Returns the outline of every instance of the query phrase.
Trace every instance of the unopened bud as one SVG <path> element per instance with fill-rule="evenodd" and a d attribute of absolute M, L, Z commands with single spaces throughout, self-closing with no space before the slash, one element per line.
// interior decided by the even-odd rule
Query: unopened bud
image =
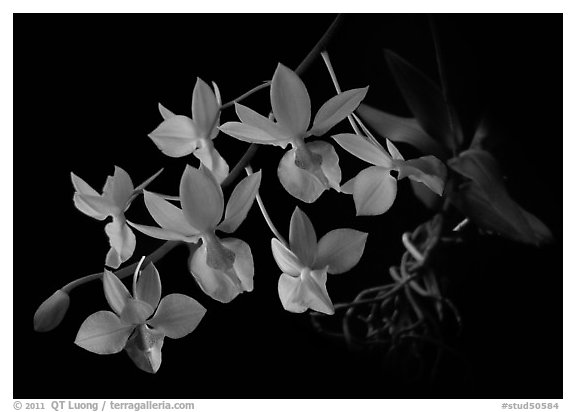
<path fill-rule="evenodd" d="M 69 295 L 65 292 L 61 290 L 58 290 L 40 305 L 34 316 L 34 329 L 38 332 L 47 332 L 57 327 L 63 319 L 68 309 L 70 301 Z"/>

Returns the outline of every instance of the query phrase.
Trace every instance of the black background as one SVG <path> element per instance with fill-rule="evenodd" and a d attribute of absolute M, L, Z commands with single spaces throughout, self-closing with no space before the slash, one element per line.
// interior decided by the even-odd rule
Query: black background
<path fill-rule="evenodd" d="M 196 77 L 217 82 L 226 102 L 272 76 L 278 61 L 295 69 L 332 21 L 335 15 L 73 15 L 15 16 L 14 55 L 15 228 L 14 305 L 14 398 L 224 398 L 315 397 L 562 398 L 562 125 L 562 18 L 558 15 L 453 15 L 436 17 L 454 96 L 468 132 L 485 110 L 491 113 L 500 132 L 490 145 L 506 173 L 508 188 L 518 202 L 549 225 L 558 241 L 540 250 L 493 237 L 473 237 L 468 244 L 442 255 L 450 294 L 465 318 L 463 336 L 451 342 L 466 360 L 447 358 L 433 382 L 411 381 L 400 367 L 384 369 L 381 354 L 357 353 L 314 332 L 307 316 L 284 312 L 277 296 L 278 269 L 270 252 L 270 232 L 255 207 L 235 236 L 250 243 L 256 264 L 255 289 L 222 306 L 199 291 L 186 267 L 187 249 L 176 249 L 157 265 L 162 277 L 164 294 L 178 292 L 193 296 L 209 310 L 199 327 L 188 338 L 165 341 L 162 366 L 155 376 L 139 371 L 124 353 L 99 357 L 73 344 L 79 326 L 90 313 L 108 308 L 99 282 L 84 286 L 72 292 L 70 310 L 61 327 L 47 334 L 33 332 L 32 317 L 38 305 L 56 289 L 80 276 L 101 270 L 108 247 L 102 223 L 79 213 L 72 204 L 71 170 L 99 190 L 115 164 L 127 170 L 136 185 L 162 167 L 166 169 L 150 189 L 175 195 L 186 160 L 196 165 L 194 158 L 174 159 L 162 155 L 146 135 L 159 124 L 158 101 L 178 114 L 190 114 L 191 95 Z M 395 205 L 385 216 L 356 218 L 351 197 L 329 192 L 312 205 L 303 205 L 282 190 L 275 171 L 283 150 L 275 147 L 261 147 L 253 165 L 263 169 L 262 196 L 277 227 L 287 236 L 290 215 L 297 204 L 312 218 L 319 236 L 337 227 L 353 227 L 370 233 L 364 257 L 354 271 L 329 278 L 328 289 L 334 303 L 353 298 L 362 288 L 386 281 L 386 267 L 397 263 L 401 250 L 400 234 L 430 216 L 414 198 L 408 184 L 401 181 Z M 343 89 L 371 85 L 365 102 L 397 114 L 410 115 L 385 65 L 382 49 L 389 47 L 437 80 L 432 39 L 426 15 L 348 15 L 328 49 Z M 302 77 L 310 92 L 313 112 L 334 93 L 326 70 L 319 58 Z M 248 146 L 221 134 L 214 143 L 232 166 Z M 365 166 L 338 148 L 345 181 Z M 150 253 L 162 242 L 139 235 L 135 257 Z M 129 210 L 128 218 L 151 225 L 152 221 L 140 200 Z M 267 90 L 244 102 L 264 114 L 270 108 Z M 226 111 L 222 121 L 234 120 L 233 111 Z M 344 122 L 333 131 L 349 131 Z"/>

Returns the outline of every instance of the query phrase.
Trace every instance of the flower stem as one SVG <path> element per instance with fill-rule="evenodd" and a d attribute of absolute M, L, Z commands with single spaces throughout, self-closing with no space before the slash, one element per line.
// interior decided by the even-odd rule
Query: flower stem
<path fill-rule="evenodd" d="M 284 246 L 288 247 L 286 240 L 282 236 L 274 225 L 263 203 L 259 193 L 257 193 L 256 198 L 258 205 L 265 220 L 268 226 L 273 233 L 276 237 Z M 252 170 L 250 166 L 246 166 L 245 170 L 248 176 L 252 174 Z"/>
<path fill-rule="evenodd" d="M 241 101 L 256 92 L 263 89 L 268 87 L 271 85 L 271 81 L 267 81 L 267 82 L 261 84 L 257 86 L 246 92 L 240 96 L 224 104 L 220 107 L 220 110 L 222 110 L 232 106 L 236 103 Z"/>
<path fill-rule="evenodd" d="M 324 34 L 294 71 L 299 75 L 305 72 L 313 61 L 327 45 L 329 43 L 343 19 L 343 16 L 339 14 L 332 23 Z M 257 144 L 253 143 L 252 142 L 240 160 L 234 167 L 227 178 L 223 181 L 222 186 L 227 186 L 236 179 L 241 172 L 251 161 L 257 150 Z M 268 86 L 268 82 L 257 87 L 262 88 Z M 256 91 L 256 87 L 252 92 Z M 248 96 L 240 96 L 243 98 Z"/>
<path fill-rule="evenodd" d="M 351 115 L 347 116 L 347 118 L 353 129 L 356 134 L 360 136 L 364 137 L 381 150 L 387 155 L 389 155 L 380 144 L 368 130 L 361 122 L 359 118 L 353 113 Z M 341 89 L 334 70 L 329 57 L 327 51 L 323 51 L 321 54 L 331 78 L 335 88 L 337 94 L 341 94 Z M 358 124 L 362 127 L 364 134 L 359 129 Z"/>
<path fill-rule="evenodd" d="M 143 260 L 142 267 L 146 267 L 149 263 L 158 261 L 171 250 L 183 242 L 177 241 L 168 241 Z M 100 278 L 103 276 L 103 272 L 99 272 L 79 278 L 69 283 L 61 289 L 65 292 L 69 293 L 78 286 Z M 140 262 L 137 262 L 115 272 L 115 274 L 120 280 L 133 274 Z"/>

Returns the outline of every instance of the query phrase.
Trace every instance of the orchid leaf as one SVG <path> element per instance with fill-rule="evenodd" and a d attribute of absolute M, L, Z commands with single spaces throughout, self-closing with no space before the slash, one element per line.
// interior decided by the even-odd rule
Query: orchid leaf
<path fill-rule="evenodd" d="M 215 94 L 208 84 L 198 77 L 193 91 L 192 104 L 192 113 L 193 121 L 201 131 L 204 137 L 208 137 L 214 124 L 216 119 L 219 115 L 219 106 Z"/>
<path fill-rule="evenodd" d="M 135 289 L 133 292 L 135 298 L 148 304 L 153 308 L 157 308 L 161 294 L 161 283 L 159 274 L 154 264 L 151 261 L 141 272 L 137 280 Z"/>
<path fill-rule="evenodd" d="M 328 273 L 335 274 L 343 273 L 348 271 L 358 263 L 363 254 L 368 234 L 356 230 L 344 228 L 333 230 L 322 237 L 318 244 L 318 250 L 314 266 L 314 268 L 321 268 L 328 267 Z"/>
<path fill-rule="evenodd" d="M 100 311 L 91 315 L 82 323 L 75 340 L 75 344 L 91 352 L 99 354 L 111 354 L 120 352 L 125 346 L 129 336 L 135 326 L 125 324 L 113 313 L 109 311 Z"/>
<path fill-rule="evenodd" d="M 259 189 L 262 173 L 259 171 L 243 179 L 235 188 L 227 203 L 225 214 L 225 219 L 221 222 L 217 228 L 222 231 L 228 233 L 234 232 L 244 220 L 252 206 Z"/>
<path fill-rule="evenodd" d="M 118 277 L 113 273 L 105 269 L 102 278 L 105 296 L 108 303 L 113 310 L 119 315 L 121 314 L 127 301 L 132 298 L 131 294 Z"/>
<path fill-rule="evenodd" d="M 185 156 L 197 149 L 199 142 L 202 137 L 201 132 L 194 122 L 186 116 L 176 115 L 163 121 L 149 136 L 161 151 L 168 156 L 177 158 Z"/>
<path fill-rule="evenodd" d="M 300 208 L 296 207 L 292 215 L 290 223 L 289 239 L 291 251 L 297 256 L 299 260 L 304 266 L 311 267 L 314 262 L 317 248 L 317 237 L 312 223 L 308 217 Z"/>
<path fill-rule="evenodd" d="M 161 301 L 155 315 L 148 323 L 157 330 L 163 333 L 168 337 L 174 339 L 182 338 L 193 331 L 198 325 L 206 312 L 205 308 L 192 298 L 181 294 L 171 294 L 164 297 Z"/>
<path fill-rule="evenodd" d="M 273 238 L 271 242 L 273 256 L 278 266 L 282 272 L 286 273 L 291 276 L 299 276 L 300 272 L 303 268 L 303 266 L 296 255 L 289 249 L 285 246 L 277 239 Z"/>
<path fill-rule="evenodd" d="M 422 154 L 429 155 L 434 155 L 442 159 L 446 159 L 446 149 L 439 143 L 425 132 L 415 118 L 404 118 L 381 111 L 363 103 L 358 107 L 357 112 L 364 121 L 381 136 L 391 140 L 396 143 L 406 143 L 418 149 Z"/>
<path fill-rule="evenodd" d="M 224 201 L 222 191 L 219 185 L 212 174 L 208 169 L 201 165 L 199 170 L 187 165 L 180 183 L 180 198 L 184 215 L 190 224 L 201 232 L 204 232 L 215 229 L 222 216 L 224 208 Z"/>
<path fill-rule="evenodd" d="M 320 136 L 324 134 L 334 126 L 351 114 L 355 110 L 366 95 L 368 87 L 363 88 L 353 89 L 341 93 L 333 97 L 323 104 L 316 114 L 312 128 L 309 133 L 316 136 Z"/>
<path fill-rule="evenodd" d="M 392 160 L 388 154 L 383 152 L 372 144 L 359 135 L 351 134 L 340 134 L 331 137 L 344 149 L 358 158 L 376 166 L 385 167 L 392 167 Z"/>
<path fill-rule="evenodd" d="M 163 228 L 176 233 L 186 236 L 191 236 L 199 234 L 199 231 L 190 224 L 184 215 L 182 210 L 157 195 L 147 191 L 144 191 L 144 200 L 147 208 L 150 214 L 157 223 Z"/>
<path fill-rule="evenodd" d="M 488 151 L 473 149 L 461 153 L 457 158 L 450 159 L 449 165 L 452 169 L 471 181 L 462 185 L 455 199 L 457 206 L 481 228 L 495 232 L 516 241 L 537 245 L 551 241 L 553 237 L 547 226 L 533 215 L 526 211 L 511 198 L 506 189 L 496 161 Z"/>
<path fill-rule="evenodd" d="M 455 141 L 451 131 L 449 109 L 445 103 L 441 89 L 423 73 L 408 62 L 390 50 L 385 51 L 387 63 L 408 106 L 418 121 L 423 130 L 429 135 L 442 142 L 448 149 L 455 149 Z"/>
<path fill-rule="evenodd" d="M 310 122 L 311 110 L 310 98 L 307 90 L 304 84 L 297 74 L 282 64 L 278 64 L 272 79 L 270 92 L 271 98 L 272 110 L 276 119 L 282 128 L 290 132 L 292 137 L 298 136 L 302 136 L 306 131 Z"/>
<path fill-rule="evenodd" d="M 385 213 L 393 204 L 396 196 L 397 188 L 397 183 L 395 178 L 390 175 L 390 170 L 375 166 L 371 166 L 360 172 L 354 179 L 354 189 L 353 194 L 357 216 L 378 215 Z"/>
<path fill-rule="evenodd" d="M 130 298 L 126 302 L 120 316 L 121 321 L 126 324 L 130 324 L 135 325 L 142 324 L 151 316 L 154 311 L 154 308 L 146 302 Z"/>

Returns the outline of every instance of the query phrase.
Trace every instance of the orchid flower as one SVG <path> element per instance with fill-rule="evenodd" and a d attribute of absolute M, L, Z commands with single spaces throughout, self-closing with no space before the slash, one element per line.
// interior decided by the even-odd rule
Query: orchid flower
<path fill-rule="evenodd" d="M 140 264 L 134 274 L 132 295 L 116 275 L 106 270 L 102 278 L 106 299 L 113 311 L 99 311 L 89 316 L 80 327 L 75 342 L 79 346 L 91 352 L 99 354 L 110 354 L 117 353 L 125 349 L 129 356 L 139 368 L 147 372 L 156 373 L 161 364 L 161 351 L 165 337 L 176 339 L 184 337 L 195 329 L 206 312 L 205 308 L 192 298 L 181 294 L 170 294 L 161 299 L 161 284 L 158 272 L 151 262 L 138 277 Z"/>
<path fill-rule="evenodd" d="M 334 314 L 334 308 L 326 289 L 327 274 L 340 274 L 348 271 L 357 264 L 363 253 L 368 234 L 352 229 L 338 229 L 330 231 L 318 241 L 313 225 L 305 214 L 297 206 L 291 218 L 289 237 L 289 248 L 277 239 L 272 238 L 272 251 L 276 262 L 283 273 L 279 278 L 278 291 L 283 306 L 288 312 L 301 313 L 309 309 L 328 314 Z"/>
<path fill-rule="evenodd" d="M 201 161 L 206 167 L 212 171 L 218 182 L 224 181 L 229 172 L 229 166 L 216 149 L 212 141 L 218 134 L 218 130 L 221 102 L 220 93 L 215 83 L 213 83 L 215 92 L 201 79 L 197 78 L 192 97 L 192 118 L 180 115 L 176 115 L 159 103 L 159 110 L 164 120 L 149 136 L 161 151 L 168 156 L 177 158 L 185 156 L 191 153 Z"/>
<path fill-rule="evenodd" d="M 367 93 L 367 87 L 349 90 L 330 99 L 317 111 L 312 128 L 308 129 L 311 116 L 311 106 L 309 94 L 304 84 L 296 73 L 279 63 L 272 79 L 270 92 L 272 111 L 275 122 L 240 104 L 235 104 L 236 112 L 241 122 L 229 122 L 220 126 L 220 130 L 229 135 L 240 140 L 252 143 L 274 145 L 284 148 L 289 144 L 293 147 L 281 159 L 278 169 L 278 177 L 284 188 L 293 196 L 307 203 L 312 203 L 326 190 L 332 188 L 339 191 L 341 176 L 338 156 L 330 143 L 319 141 L 305 143 L 305 139 L 311 136 L 321 136 L 355 110 Z"/>
<path fill-rule="evenodd" d="M 201 165 L 199 169 L 187 166 L 180 181 L 180 200 L 182 209 L 176 207 L 160 196 L 144 191 L 144 200 L 149 212 L 161 228 L 127 222 L 142 233 L 152 237 L 165 240 L 177 240 L 189 243 L 196 243 L 201 239 L 203 244 L 193 252 L 189 261 L 189 269 L 202 290 L 214 299 L 224 303 L 231 302 L 239 293 L 252 290 L 254 269 L 252 254 L 248 244 L 239 239 L 233 238 L 219 239 L 215 234 L 216 230 L 228 233 L 233 233 L 244 220 L 253 203 L 259 188 L 261 177 L 260 171 L 245 178 L 236 186 L 226 206 L 225 217 L 220 223 L 224 210 L 224 200 L 222 190 L 212 173 L 205 167 Z"/>
<path fill-rule="evenodd" d="M 397 191 L 397 179 L 389 172 L 397 171 L 399 180 L 407 177 L 412 180 L 423 184 L 439 196 L 443 193 L 446 174 L 446 167 L 440 160 L 433 156 L 426 156 L 415 159 L 405 160 L 393 143 L 387 139 L 387 153 L 382 147 L 377 147 L 359 135 L 349 134 L 341 134 L 332 136 L 340 146 L 355 156 L 373 165 L 363 170 L 355 177 L 341 186 L 341 192 L 353 195 L 357 216 L 376 215 L 385 213 L 392 205 L 395 199 Z"/>
<path fill-rule="evenodd" d="M 98 220 L 103 220 L 110 216 L 113 220 L 104 227 L 109 240 L 111 247 L 106 257 L 106 266 L 117 268 L 132 256 L 136 243 L 135 235 L 126 224 L 124 213 L 134 198 L 153 180 L 162 172 L 158 172 L 135 189 L 130 177 L 122 168 L 115 166 L 114 176 L 108 176 L 101 195 L 84 181 L 73 173 L 71 173 L 72 182 L 76 192 L 73 198 L 76 208 L 85 214 Z"/>

